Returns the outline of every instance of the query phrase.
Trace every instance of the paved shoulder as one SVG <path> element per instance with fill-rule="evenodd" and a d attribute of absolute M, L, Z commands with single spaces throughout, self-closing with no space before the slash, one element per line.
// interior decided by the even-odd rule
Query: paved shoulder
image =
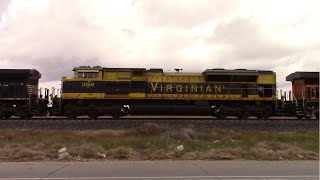
<path fill-rule="evenodd" d="M 61 180 L 59 179 L 74 180 L 91 179 L 95 180 L 102 179 L 319 179 L 319 165 L 318 161 L 110 161 L 108 162 L 54 162 L 50 163 L 45 162 L 25 163 L 0 163 L 0 180 L 28 180 L 42 179 Z"/>

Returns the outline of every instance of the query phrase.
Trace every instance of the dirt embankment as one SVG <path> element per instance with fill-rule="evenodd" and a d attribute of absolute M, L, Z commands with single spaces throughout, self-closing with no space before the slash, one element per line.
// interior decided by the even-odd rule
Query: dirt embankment
<path fill-rule="evenodd" d="M 226 159 L 230 160 L 237 159 L 260 160 L 319 160 L 319 131 L 273 132 L 268 132 L 223 130 L 213 131 L 209 129 L 201 129 L 191 126 L 184 128 L 178 128 L 162 127 L 158 125 L 148 123 L 140 127 L 126 131 L 116 130 L 74 131 L 49 131 L 27 130 L 0 130 L 0 161 L 37 161 L 60 160 L 83 161 L 117 159 L 122 160 L 159 160 L 163 159 L 186 160 L 217 160 Z M 57 151 L 64 147 L 67 147 L 59 152 Z"/>

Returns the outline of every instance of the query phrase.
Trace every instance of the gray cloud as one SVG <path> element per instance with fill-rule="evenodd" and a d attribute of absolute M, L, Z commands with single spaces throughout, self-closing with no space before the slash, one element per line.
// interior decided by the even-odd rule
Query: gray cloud
<path fill-rule="evenodd" d="M 241 2 L 240 0 L 239 1 L 223 0 L 225 1 L 217 0 L 208 0 L 186 1 L 182 1 L 162 0 L 158 1 L 142 0 L 135 0 L 131 5 L 137 9 L 139 14 L 145 25 L 150 26 L 158 27 L 165 26 L 169 26 L 177 28 L 191 28 L 195 26 L 209 21 L 213 21 L 217 20 L 223 16 L 227 16 L 233 13 L 233 12 Z"/>
<path fill-rule="evenodd" d="M 161 68 L 171 71 L 175 68 L 181 68 L 185 71 L 200 72 L 205 69 L 218 67 L 232 69 L 239 68 L 273 70 L 278 74 L 279 86 L 287 87 L 289 83 L 284 82 L 284 77 L 294 71 L 301 70 L 317 70 L 320 43 L 315 39 L 311 44 L 304 37 L 311 34 L 303 34 L 302 39 L 295 37 L 303 32 L 309 32 L 311 28 L 306 23 L 315 24 L 312 19 L 317 19 L 312 14 L 300 17 L 291 24 L 281 25 L 267 24 L 254 15 L 244 16 L 235 13 L 244 6 L 246 1 L 216 1 L 210 0 L 196 1 L 149 1 L 145 0 L 123 1 L 101 1 L 69 0 L 67 1 L 51 1 L 46 9 L 37 14 L 33 14 L 26 9 L 13 11 L 15 18 L 9 17 L 6 24 L 0 24 L 0 62 L 3 68 L 37 68 L 43 73 L 42 82 L 59 81 L 63 75 L 71 75 L 73 66 L 88 65 L 100 65 L 106 67 L 134 67 Z M 280 33 L 285 30 L 289 32 L 287 37 Z M 15 10 L 15 4 L 11 8 Z M 299 40 L 290 41 L 295 38 Z"/>
<path fill-rule="evenodd" d="M 2 13 L 3 12 L 7 9 L 7 8 L 11 0 L 1 0 L 0 3 L 0 18 Z"/>
<path fill-rule="evenodd" d="M 250 18 L 235 18 L 225 23 L 218 24 L 214 29 L 212 37 L 205 39 L 205 41 L 208 46 L 212 45 L 220 47 L 216 58 L 215 65 L 225 68 L 242 68 L 249 69 L 272 70 L 277 73 L 278 84 L 279 88 L 290 89 L 290 83 L 285 81 L 285 77 L 289 74 L 295 71 L 319 71 L 318 59 L 316 58 L 319 53 L 320 46 L 316 44 L 310 44 L 301 46 L 293 44 L 292 45 L 270 36 L 270 34 L 266 34 L 262 26 L 249 17 Z"/>
<path fill-rule="evenodd" d="M 293 46 L 289 46 L 273 38 L 263 32 L 260 25 L 254 22 L 249 18 L 236 18 L 227 23 L 220 24 L 215 28 L 214 32 L 214 36 L 208 40 L 208 43 L 217 43 L 221 45 L 226 46 L 225 52 L 221 53 L 221 56 L 228 56 L 234 59 L 249 59 L 247 60 L 272 59 L 281 58 L 285 56 L 289 55 L 295 52 L 300 49 Z"/>

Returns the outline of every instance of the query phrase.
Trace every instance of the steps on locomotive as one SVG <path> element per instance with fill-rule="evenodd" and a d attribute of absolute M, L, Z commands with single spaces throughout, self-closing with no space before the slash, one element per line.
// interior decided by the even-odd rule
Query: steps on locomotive
<path fill-rule="evenodd" d="M 301 118 L 304 117 L 304 113 L 303 104 L 301 102 L 297 102 L 296 105 L 296 109 L 295 107 L 296 111 L 296 116 L 297 118 Z"/>
<path fill-rule="evenodd" d="M 50 112 L 51 115 L 60 115 L 61 111 L 60 113 L 60 99 L 54 99 L 52 105 Z"/>
<path fill-rule="evenodd" d="M 37 115 L 38 113 L 38 102 L 36 98 L 31 98 L 30 101 L 30 106 L 29 113 L 33 115 Z"/>

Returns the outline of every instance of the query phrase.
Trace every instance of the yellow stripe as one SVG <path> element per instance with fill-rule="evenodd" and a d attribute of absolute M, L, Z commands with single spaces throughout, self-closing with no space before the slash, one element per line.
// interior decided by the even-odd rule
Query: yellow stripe
<path fill-rule="evenodd" d="M 154 94 L 136 93 L 132 93 L 121 95 L 115 95 L 100 93 L 63 93 L 61 97 L 63 98 L 61 99 L 150 99 L 177 100 L 228 100 L 232 100 L 232 101 L 236 100 L 257 101 L 273 101 L 276 99 L 275 96 L 270 97 L 266 98 L 260 97 L 257 95 L 249 95 L 249 96 L 245 98 L 239 95 L 230 95 L 222 94 L 216 95 L 214 94 L 210 95 L 204 94 L 206 95 L 200 94 Z"/>

